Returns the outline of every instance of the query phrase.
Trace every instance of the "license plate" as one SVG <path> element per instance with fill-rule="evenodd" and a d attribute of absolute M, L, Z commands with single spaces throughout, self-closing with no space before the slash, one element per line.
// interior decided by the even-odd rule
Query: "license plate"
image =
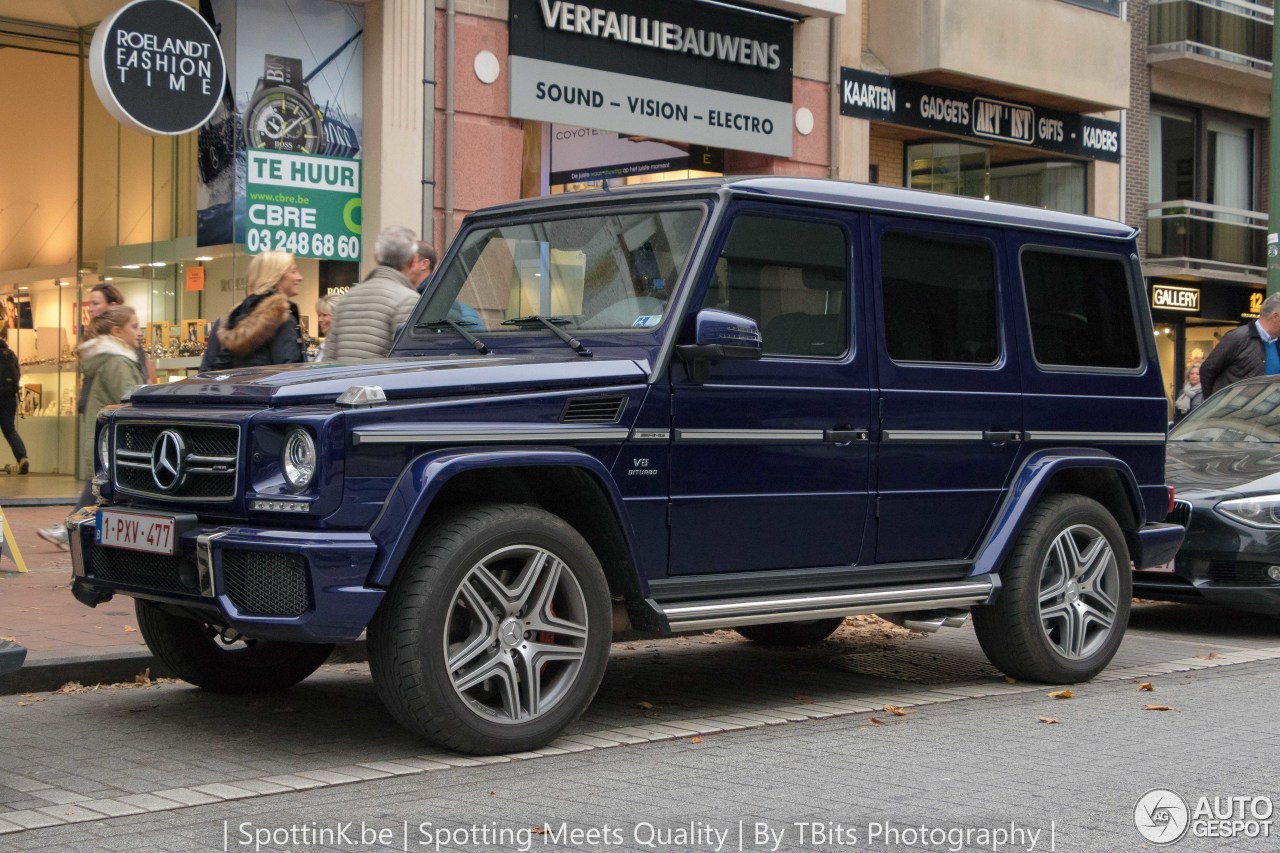
<path fill-rule="evenodd" d="M 141 552 L 171 555 L 176 554 L 176 519 L 172 516 L 151 515 L 100 509 L 97 513 L 95 542 L 103 546 Z"/>

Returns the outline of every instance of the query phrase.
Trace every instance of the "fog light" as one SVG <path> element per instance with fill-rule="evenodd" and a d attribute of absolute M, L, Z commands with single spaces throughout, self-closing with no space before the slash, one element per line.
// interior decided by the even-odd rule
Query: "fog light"
<path fill-rule="evenodd" d="M 1280 565 L 1272 565 L 1267 568 L 1266 573 L 1269 579 L 1276 581 L 1280 581 Z"/>

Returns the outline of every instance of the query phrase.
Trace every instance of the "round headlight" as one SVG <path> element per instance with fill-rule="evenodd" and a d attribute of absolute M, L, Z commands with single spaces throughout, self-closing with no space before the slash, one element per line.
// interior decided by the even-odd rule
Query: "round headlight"
<path fill-rule="evenodd" d="M 286 481 L 291 488 L 301 490 L 311 483 L 315 474 L 317 461 L 315 443 L 308 431 L 296 427 L 287 435 L 282 454 L 282 468 Z"/>
<path fill-rule="evenodd" d="M 99 432 L 97 443 L 97 455 L 99 468 L 104 472 L 109 471 L 109 426 L 103 426 Z"/>

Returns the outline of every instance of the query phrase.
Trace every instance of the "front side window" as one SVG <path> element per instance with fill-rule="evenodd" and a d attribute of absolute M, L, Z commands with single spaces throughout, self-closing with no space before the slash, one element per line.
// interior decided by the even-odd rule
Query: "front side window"
<path fill-rule="evenodd" d="M 565 329 L 618 330 L 657 328 L 663 322 L 674 290 L 681 279 L 705 214 L 702 208 L 653 211 L 598 213 L 525 223 L 476 228 L 470 232 L 413 320 L 417 335 L 430 328 L 449 335 L 448 320 L 477 333 L 493 334 L 542 325 L 529 318 L 542 317 Z"/>
<path fill-rule="evenodd" d="M 999 330 L 995 262 L 992 246 L 986 242 L 901 233 L 886 233 L 881 242 L 881 295 L 884 315 L 886 348 L 890 357 L 897 362 L 929 362 L 986 365 L 994 364 L 999 356 Z"/>
<path fill-rule="evenodd" d="M 1080 255 L 1044 250 L 1023 251 L 1021 264 L 1035 360 L 1043 366 L 1136 369 L 1143 363 L 1125 263 L 1122 258 L 1091 255 Z"/>
<path fill-rule="evenodd" d="M 734 220 L 717 265 L 716 277 L 704 301 L 704 307 L 718 307 L 756 319 L 762 334 L 764 354 L 783 356 L 839 356 L 847 352 L 849 333 L 848 266 L 849 251 L 843 228 L 833 223 L 744 214 Z"/>

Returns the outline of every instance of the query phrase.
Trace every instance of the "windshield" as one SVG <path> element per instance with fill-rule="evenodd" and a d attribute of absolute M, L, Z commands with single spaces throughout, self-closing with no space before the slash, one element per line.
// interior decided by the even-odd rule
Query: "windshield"
<path fill-rule="evenodd" d="M 1169 440 L 1280 443 L 1280 382 L 1236 384 L 1216 393 L 1173 429 Z"/>
<path fill-rule="evenodd" d="M 445 321 L 452 320 L 489 343 L 493 337 L 538 329 L 550 335 L 540 322 L 511 322 L 544 316 L 565 330 L 644 330 L 659 327 L 685 267 L 705 213 L 703 207 L 654 211 L 601 213 L 471 230 L 452 262 L 444 268 L 414 318 L 414 335 L 456 334 Z"/>

